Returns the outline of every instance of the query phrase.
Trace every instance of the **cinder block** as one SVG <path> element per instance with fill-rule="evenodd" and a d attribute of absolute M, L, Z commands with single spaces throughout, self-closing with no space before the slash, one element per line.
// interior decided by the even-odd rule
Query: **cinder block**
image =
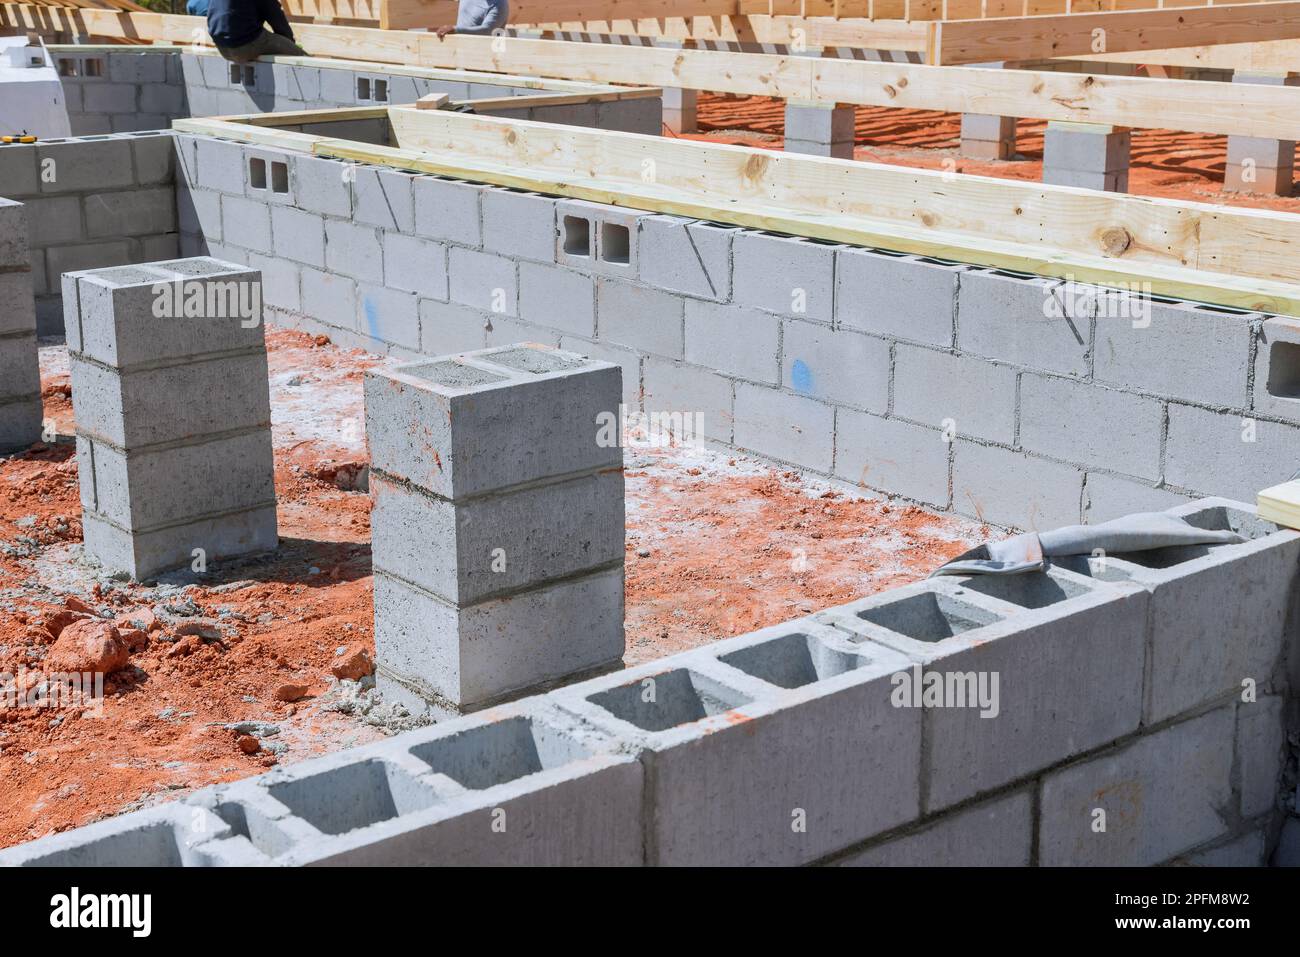
<path fill-rule="evenodd" d="M 1269 813 L 1277 806 L 1285 759 L 1284 697 L 1273 695 L 1239 703 L 1237 707 L 1236 761 L 1240 777 L 1240 812 L 1243 819 Z"/>
<path fill-rule="evenodd" d="M 1208 849 L 1200 850 L 1189 854 L 1176 863 L 1196 867 L 1259 867 L 1267 863 L 1265 859 L 1266 847 L 1266 831 L 1262 829 L 1257 829 Z"/>
<path fill-rule="evenodd" d="M 30 240 L 33 247 L 49 246 L 64 243 L 75 243 L 85 240 L 85 227 L 82 217 L 82 198 L 74 195 L 24 200 L 24 204 L 29 212 Z M 123 192 L 126 197 L 132 194 Z"/>
<path fill-rule="evenodd" d="M 37 327 L 34 306 L 30 271 L 24 271 L 0 272 L 0 332 L 0 336 L 35 333 Z"/>
<path fill-rule="evenodd" d="M 861 335 L 854 332 L 796 320 L 789 320 L 783 323 L 782 354 L 782 386 L 803 395 L 884 414 L 888 405 L 891 362 L 889 343 L 884 340 Z"/>
<path fill-rule="evenodd" d="M 836 415 L 835 458 L 834 472 L 837 476 L 862 487 L 871 488 L 944 507 L 949 503 L 949 444 L 939 430 L 926 429 L 899 421 L 840 408 Z"/>
<path fill-rule="evenodd" d="M 461 305 L 424 299 L 419 299 L 422 349 L 428 354 L 437 355 L 485 348 L 486 326 L 491 320 L 488 314 Z"/>
<path fill-rule="evenodd" d="M 98 114 L 133 113 L 137 110 L 137 92 L 139 87 L 133 84 L 108 82 L 89 84 L 83 89 L 83 101 L 85 110 L 89 113 Z"/>
<path fill-rule="evenodd" d="M 40 440 L 42 435 L 43 413 L 40 392 L 30 395 L 11 398 L 0 397 L 0 454 L 27 447 Z M 5 340 L 0 340 L 0 350 L 13 345 Z M 34 352 L 36 340 L 33 336 L 30 341 Z"/>
<path fill-rule="evenodd" d="M 666 87 L 662 91 L 662 124 L 669 132 L 678 134 L 698 132 L 697 111 L 698 91 Z"/>
<path fill-rule="evenodd" d="M 739 447 L 823 473 L 830 473 L 833 465 L 835 430 L 835 410 L 829 406 L 804 397 L 739 381 L 735 386 L 734 443 Z"/>
<path fill-rule="evenodd" d="M 372 339 L 401 346 L 414 351 L 420 350 L 420 330 L 417 299 L 415 294 L 362 282 L 357 285 L 357 330 Z"/>
<path fill-rule="evenodd" d="M 341 161 L 297 155 L 293 157 L 293 176 L 297 205 L 302 210 L 328 216 L 350 218 L 352 214 L 352 190 L 348 179 L 352 165 Z M 205 187 L 210 185 L 204 177 L 203 183 Z M 243 192 L 242 181 L 237 192 Z M 242 178 L 242 167 L 239 171 Z"/>
<path fill-rule="evenodd" d="M 1094 379 L 1145 394 L 1170 396 L 1207 404 L 1240 408 L 1245 405 L 1252 314 L 1188 303 L 1142 297 L 1129 292 L 1109 291 L 1090 286 L 1077 287 L 1095 297 L 1096 339 Z"/>
<path fill-rule="evenodd" d="M 209 863 L 198 854 L 192 838 L 196 832 L 215 838 L 229 837 L 231 827 L 213 814 L 177 803 L 171 803 L 114 817 L 0 852 L 0 866 L 56 866 L 75 867 L 118 866 L 159 867 Z"/>
<path fill-rule="evenodd" d="M 301 271 L 301 291 L 303 312 L 308 317 L 335 328 L 355 330 L 357 313 L 357 288 L 355 280 L 305 267 Z"/>
<path fill-rule="evenodd" d="M 784 114 L 784 130 L 785 150 L 789 152 L 814 153 L 851 159 L 854 139 L 855 111 L 853 107 L 841 107 L 831 103 L 804 103 L 797 101 L 787 100 Z"/>
<path fill-rule="evenodd" d="M 606 470 L 569 480 L 521 489 L 498 496 L 457 501 L 433 496 L 374 474 L 371 479 L 374 567 L 456 605 L 467 605 L 565 577 L 621 563 L 624 551 L 623 478 L 620 470 Z"/>
<path fill-rule="evenodd" d="M 268 254 L 274 251 L 271 228 L 270 207 L 264 202 L 223 194 L 221 198 L 222 218 L 222 233 L 225 243 Z M 342 227 L 347 224 L 334 224 Z"/>
<path fill-rule="evenodd" d="M 1224 190 L 1231 192 L 1242 192 L 1266 195 L 1291 196 L 1294 189 L 1294 168 L 1276 168 L 1247 164 L 1236 165 L 1230 164 L 1225 167 Z"/>
<path fill-rule="evenodd" d="M 650 216 L 642 218 L 639 242 L 639 274 L 642 281 L 667 290 L 718 301 L 729 300 L 731 291 L 731 270 L 730 261 L 732 237 L 739 231 L 733 227 L 725 227 L 666 216 Z"/>
<path fill-rule="evenodd" d="M 358 106 L 355 69 L 331 68 L 320 69 L 320 98 L 335 107 Z"/>
<path fill-rule="evenodd" d="M 837 253 L 836 319 L 840 326 L 889 337 L 950 347 L 953 341 L 959 279 L 963 276 L 964 268 L 915 257 L 901 257 L 863 249 L 840 249 Z"/>
<path fill-rule="evenodd" d="M 595 285 L 592 277 L 563 267 L 523 262 L 519 266 L 519 316 L 525 320 L 579 335 L 592 337 L 595 333 Z"/>
<path fill-rule="evenodd" d="M 84 199 L 86 238 L 95 239 L 154 234 L 175 231 L 177 227 L 177 218 L 174 189 L 170 186 L 155 188 L 138 188 L 134 190 L 87 194 Z M 244 221 L 237 216 L 236 223 L 241 225 Z"/>
<path fill-rule="evenodd" d="M 935 811 L 999 787 L 1135 731 L 1141 718 L 1143 649 L 1149 596 L 1133 585 L 1103 585 L 1061 570 L 1029 576 L 932 579 L 820 613 L 817 619 L 908 655 L 914 666 L 899 685 L 901 708 L 924 710 L 928 747 L 922 759 L 929 784 L 924 810 Z M 946 692 L 941 707 L 919 707 L 926 674 L 939 674 Z"/>
<path fill-rule="evenodd" d="M 993 160 L 1012 159 L 1016 153 L 1017 118 L 983 114 L 963 113 L 961 119 L 960 155 L 978 159 Z"/>
<path fill-rule="evenodd" d="M 132 260 L 132 247 L 126 240 L 53 247 L 46 250 L 47 273 L 50 280 L 51 291 L 57 287 L 57 278 L 65 273 L 88 269 L 103 268 L 126 264 Z M 37 295 L 41 294 L 37 283 Z"/>
<path fill-rule="evenodd" d="M 386 233 L 383 237 L 383 255 L 385 280 L 388 287 L 414 292 L 426 297 L 445 301 L 448 297 L 447 247 L 442 244 L 393 233 Z"/>
<path fill-rule="evenodd" d="M 1230 773 L 1232 761 L 1233 711 L 1230 705 L 1140 738 L 1124 748 L 1047 775 L 1040 790 L 1039 863 L 1044 866 L 1144 866 L 1157 864 L 1226 833 L 1227 828 L 1222 816 L 1232 802 Z M 1104 811 L 1105 829 L 1097 827 Z"/>
<path fill-rule="evenodd" d="M 1014 369 L 965 356 L 899 343 L 895 350 L 893 414 L 941 429 L 950 422 L 955 433 L 1010 444 L 1015 436 L 1017 374 Z M 970 402 L 973 394 L 980 397 L 978 402 Z"/>
<path fill-rule="evenodd" d="M 755 381 L 775 385 L 780 381 L 779 347 L 780 321 L 776 316 L 755 309 L 688 300 L 685 309 L 685 357 L 687 361 Z"/>
<path fill-rule="evenodd" d="M 1252 408 L 1261 412 L 1300 424 L 1300 320 L 1289 317 L 1270 317 L 1261 324 L 1257 337 L 1254 371 Z"/>
<path fill-rule="evenodd" d="M 326 266 L 329 270 L 361 280 L 378 284 L 383 282 L 383 257 L 379 231 L 372 227 L 360 226 L 352 223 L 327 219 L 325 224 L 326 240 Z"/>
<path fill-rule="evenodd" d="M 602 130 L 627 132 L 648 135 L 661 135 L 664 124 L 673 122 L 673 112 L 665 110 L 660 97 L 637 97 L 596 103 L 596 118 L 593 125 Z M 677 112 L 677 125 L 682 125 L 682 112 Z"/>
<path fill-rule="evenodd" d="M 833 316 L 834 259 L 836 247 L 799 238 L 752 232 L 739 232 L 733 242 L 734 268 L 733 287 L 735 302 L 781 314 L 829 322 Z"/>
<path fill-rule="evenodd" d="M 486 250 L 508 256 L 549 263 L 555 262 L 556 201 L 551 198 L 514 190 L 495 188 L 482 192 L 483 245 Z"/>
<path fill-rule="evenodd" d="M 480 195 L 490 191 L 489 187 L 478 184 L 421 176 L 413 180 L 415 212 L 415 233 L 420 236 L 475 247 L 482 246 L 483 240 L 480 213 Z"/>
<path fill-rule="evenodd" d="M 195 137 L 196 167 L 190 185 L 243 197 L 245 191 L 245 150 L 241 145 L 203 137 Z M 299 158 L 297 162 L 323 163 L 323 161 Z"/>
<path fill-rule="evenodd" d="M 1159 722 L 1214 699 L 1240 692 L 1246 679 L 1264 688 L 1278 665 L 1286 639 L 1287 601 L 1300 553 L 1300 534 L 1259 521 L 1252 506 L 1223 499 L 1202 499 L 1173 509 L 1199 528 L 1232 529 L 1249 539 L 1241 544 L 1182 547 L 1107 556 L 1106 576 L 1128 578 L 1152 591 L 1152 614 L 1145 723 Z M 1220 596 L 1229 593 L 1251 594 L 1251 602 L 1223 602 Z M 1250 636 L 1249 640 L 1226 640 L 1224 636 Z"/>
<path fill-rule="evenodd" d="M 412 185 L 413 175 L 402 171 L 363 166 L 357 168 L 353 187 L 353 212 L 352 217 L 355 222 L 408 233 L 413 231 L 415 223 Z"/>
<path fill-rule="evenodd" d="M 140 185 L 145 186 L 157 184 L 163 184 L 174 188 L 176 179 L 175 172 L 177 148 L 175 138 L 169 134 L 161 134 L 154 136 L 141 136 L 132 138 L 131 145 L 135 163 L 136 176 Z"/>
<path fill-rule="evenodd" d="M 681 297 L 647 287 L 602 277 L 597 284 L 597 335 L 606 343 L 630 346 L 640 351 L 676 359 L 684 358 L 684 303 Z"/>
<path fill-rule="evenodd" d="M 139 108 L 142 113 L 160 114 L 168 117 L 179 118 L 187 115 L 185 96 L 185 91 L 179 87 L 158 83 L 142 86 L 139 91 Z"/>
<path fill-rule="evenodd" d="M 1163 408 L 1157 400 L 1072 380 L 1025 374 L 1021 377 L 1019 444 L 1026 450 L 1050 457 L 1117 471 L 1152 480 L 1160 479 L 1161 434 L 1163 427 Z"/>
<path fill-rule="evenodd" d="M 1188 496 L 1163 488 L 1156 488 L 1134 481 L 1100 472 L 1088 472 L 1084 492 L 1084 521 L 1089 524 L 1096 524 L 1138 512 L 1160 511 L 1183 504 L 1188 500 Z"/>
<path fill-rule="evenodd" d="M 1049 171 L 1077 171 L 1097 174 L 1127 172 L 1129 165 L 1131 134 L 1125 129 L 1101 125 L 1053 122 L 1048 123 L 1044 143 L 1044 170 L 1045 182 Z"/>
<path fill-rule="evenodd" d="M 1294 427 L 1233 413 L 1223 414 L 1170 402 L 1168 409 L 1168 428 L 1165 457 L 1165 482 L 1179 487 L 1196 490 L 1215 490 L 1242 500 L 1253 501 L 1259 490 L 1286 480 L 1295 472 L 1295 451 L 1300 445 L 1300 433 Z"/>
<path fill-rule="evenodd" d="M 950 867 L 1029 867 L 1033 836 L 1032 799 L 1029 792 L 1021 791 L 942 816 L 920 828 L 889 839 L 836 861 L 836 866 L 891 867 L 939 866 Z"/>
<path fill-rule="evenodd" d="M 556 236 L 553 253 L 557 262 L 576 269 L 624 278 L 636 277 L 639 268 L 640 224 L 644 214 L 611 205 L 577 200 L 566 200 L 556 203 Z"/>
<path fill-rule="evenodd" d="M 1049 185 L 1113 192 L 1128 192 L 1128 170 L 1100 172 L 1053 168 L 1044 166 L 1042 182 Z"/>
<path fill-rule="evenodd" d="M 3 196 L 16 199 L 34 195 L 40 191 L 40 182 L 38 174 L 37 151 L 35 144 L 0 145 L 0 182 L 5 183 Z"/>
<path fill-rule="evenodd" d="M 449 251 L 449 298 L 454 302 L 463 303 L 491 313 L 512 316 L 518 315 L 517 263 L 513 260 L 487 253 L 483 253 L 453 246 Z"/>
<path fill-rule="evenodd" d="M 262 274 L 262 298 L 264 306 L 268 309 L 299 314 L 301 310 L 300 267 L 288 259 L 272 256 L 264 256 L 254 253 L 248 253 L 248 265 Z"/>
<path fill-rule="evenodd" d="M 276 255 L 319 268 L 323 268 L 325 264 L 325 235 L 324 220 L 320 215 L 306 212 L 284 205 L 275 205 L 270 207 L 271 228 Z"/>
<path fill-rule="evenodd" d="M 648 865 L 787 865 L 808 863 L 916 818 L 919 808 L 920 710 L 894 708 L 890 702 L 890 676 L 904 662 L 884 647 L 854 648 L 830 631 L 804 619 L 767 629 L 725 644 L 660 661 L 551 693 L 557 703 L 639 752 L 647 773 Z"/>
<path fill-rule="evenodd" d="M 1065 284 L 1058 281 L 997 271 L 969 271 L 962 274 L 957 307 L 958 348 L 963 351 L 1028 367 L 1062 374 L 1082 376 L 1087 375 L 1091 336 L 1091 312 L 1077 314 L 1073 311 L 1079 300 L 1064 295 Z"/>
<path fill-rule="evenodd" d="M 166 82 L 165 60 L 169 54 L 143 53 L 131 53 L 115 51 L 107 57 L 108 73 L 110 81 L 117 83 L 146 84 L 162 84 Z"/>
<path fill-rule="evenodd" d="M 1080 522 L 1083 474 L 1081 470 L 1016 451 L 957 439 L 954 444 L 952 508 L 959 513 L 974 517 L 980 521 L 1013 528 L 1042 531 Z"/>
<path fill-rule="evenodd" d="M 642 386 L 641 379 L 641 356 L 635 351 L 611 346 L 601 342 L 594 342 L 573 336 L 561 336 L 557 344 L 560 349 L 603 361 L 619 365 L 622 371 L 623 391 L 622 395 L 624 404 L 630 409 L 640 409 Z"/>
<path fill-rule="evenodd" d="M 36 144 L 36 158 L 41 171 L 40 193 L 60 193 L 130 187 L 134 185 L 134 178 L 130 141 L 122 139 L 105 139 L 95 141 L 77 140 L 55 143 Z"/>
<path fill-rule="evenodd" d="M 621 467 L 621 450 L 600 444 L 600 413 L 617 413 L 621 389 L 619 367 L 566 353 L 520 345 L 404 366 L 392 371 L 367 373 L 365 385 L 368 437 L 373 468 L 447 498 L 455 499 L 585 470 Z M 413 421 L 427 424 L 418 436 L 403 424 Z"/>
<path fill-rule="evenodd" d="M 665 414 L 678 413 L 690 415 L 691 431 L 705 438 L 730 444 L 733 436 L 733 401 L 734 381 L 711 370 L 648 356 L 644 361 L 643 380 L 643 405 L 647 414 Z"/>

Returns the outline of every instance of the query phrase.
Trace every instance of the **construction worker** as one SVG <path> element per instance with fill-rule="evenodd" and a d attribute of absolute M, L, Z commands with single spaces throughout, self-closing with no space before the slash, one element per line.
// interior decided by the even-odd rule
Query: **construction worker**
<path fill-rule="evenodd" d="M 294 42 L 294 35 L 284 12 L 277 0 L 210 0 L 207 15 L 208 31 L 219 52 L 228 60 L 238 63 L 248 63 L 264 55 L 308 56 L 306 52 Z M 268 32 L 262 24 L 269 24 L 274 32 Z"/>
<path fill-rule="evenodd" d="M 509 15 L 509 0 L 459 0 L 457 22 L 454 26 L 446 25 L 436 28 L 435 32 L 440 39 L 452 34 L 485 35 L 506 27 Z"/>

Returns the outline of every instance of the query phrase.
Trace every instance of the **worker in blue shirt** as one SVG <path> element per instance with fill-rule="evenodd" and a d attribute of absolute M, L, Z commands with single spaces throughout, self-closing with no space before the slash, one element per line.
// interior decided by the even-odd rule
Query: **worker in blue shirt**
<path fill-rule="evenodd" d="M 237 63 L 248 63 L 264 55 L 307 56 L 306 52 L 295 43 L 292 29 L 284 12 L 277 0 L 208 0 L 207 22 L 209 34 L 223 57 Z M 264 24 L 271 25 L 271 32 L 265 29 Z"/>
<path fill-rule="evenodd" d="M 187 0 L 186 7 L 186 11 L 188 15 L 206 17 L 208 12 L 209 0 Z"/>
<path fill-rule="evenodd" d="M 442 38 L 450 34 L 487 35 L 506 26 L 509 15 L 509 0 L 460 0 L 458 8 L 458 16 L 456 25 L 439 26 L 435 31 L 438 37 Z"/>

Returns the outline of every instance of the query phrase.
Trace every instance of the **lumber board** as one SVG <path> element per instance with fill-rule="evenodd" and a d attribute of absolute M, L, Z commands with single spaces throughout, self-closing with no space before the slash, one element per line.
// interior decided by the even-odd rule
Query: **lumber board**
<path fill-rule="evenodd" d="M 676 87 L 809 101 L 963 112 L 1279 139 L 1300 139 L 1300 88 L 1294 87 L 1065 73 L 1053 71 L 995 70 L 656 47 L 634 47 L 519 38 L 451 37 L 441 40 L 429 33 L 303 24 L 297 30 L 299 42 L 315 55 L 332 58 L 395 63 L 656 87 Z M 62 12 L 76 17 L 87 31 L 101 35 L 131 35 L 185 42 L 203 25 L 202 18 L 89 11 Z M 5 5 L 4 11 L 45 11 L 49 9 Z"/>
<path fill-rule="evenodd" d="M 540 21 L 613 19 L 637 17 L 650 18 L 680 16 L 725 16 L 736 12 L 736 0 L 511 0 L 510 18 L 512 23 L 528 23 Z M 379 25 L 386 29 L 428 28 L 457 21 L 457 0 L 380 0 Z"/>
<path fill-rule="evenodd" d="M 1292 529 L 1300 529 L 1300 480 L 1292 480 L 1260 491 L 1257 495 L 1257 509 L 1259 518 Z"/>
<path fill-rule="evenodd" d="M 1250 3 L 1220 6 L 1027 17 L 945 21 L 935 24 L 935 44 L 930 62 L 937 65 L 1087 56 L 1098 53 L 1120 53 L 1194 46 L 1300 38 L 1300 2 Z M 1098 50 L 1099 39 L 1105 45 Z"/>
<path fill-rule="evenodd" d="M 1185 67 L 1195 67 L 1226 70 L 1268 73 L 1300 73 L 1300 40 L 1267 40 L 1253 43 L 1241 43 L 1194 47 L 1184 47 L 1140 53 L 1111 53 L 1086 56 L 1087 61 L 1112 62 Z"/>

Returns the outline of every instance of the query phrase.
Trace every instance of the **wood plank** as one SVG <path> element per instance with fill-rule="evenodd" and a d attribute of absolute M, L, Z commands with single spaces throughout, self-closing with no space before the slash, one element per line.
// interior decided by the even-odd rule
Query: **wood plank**
<path fill-rule="evenodd" d="M 395 107 L 389 116 L 402 148 L 387 148 L 334 139 L 314 139 L 311 152 L 508 186 L 818 238 L 910 252 L 1088 282 L 1134 287 L 1156 294 L 1281 313 L 1300 312 L 1300 290 L 1288 261 L 1300 236 L 1300 216 L 1225 208 L 802 156 L 753 149 Z M 177 121 L 182 131 L 241 138 L 238 124 L 211 120 Z M 655 176 L 645 177 L 646 161 L 654 162 Z"/>
<path fill-rule="evenodd" d="M 1087 61 L 1131 63 L 1171 66 L 1281 73 L 1286 72 L 1300 73 L 1300 40 L 1268 40 L 1252 43 L 1225 44 L 1212 46 L 1186 47 L 1139 53 L 1114 53 L 1086 56 Z"/>
<path fill-rule="evenodd" d="M 1257 496 L 1257 508 L 1259 518 L 1292 529 L 1300 529 L 1300 481 L 1292 480 L 1260 491 Z"/>
<path fill-rule="evenodd" d="M 1203 45 L 1300 38 L 1300 2 L 1251 3 L 1193 8 L 957 21 L 936 24 L 934 65 L 1086 56 L 1101 52 L 1118 53 Z M 1097 50 L 1095 30 L 1103 30 L 1104 50 Z"/>
<path fill-rule="evenodd" d="M 736 0 L 553 0 L 512 0 L 510 18 L 512 24 L 521 24 L 567 20 L 604 20 L 622 18 L 650 18 L 693 15 L 704 16 L 730 15 L 736 12 Z M 387 29 L 429 28 L 456 21 L 458 3 L 454 0 L 380 0 L 380 26 Z"/>

